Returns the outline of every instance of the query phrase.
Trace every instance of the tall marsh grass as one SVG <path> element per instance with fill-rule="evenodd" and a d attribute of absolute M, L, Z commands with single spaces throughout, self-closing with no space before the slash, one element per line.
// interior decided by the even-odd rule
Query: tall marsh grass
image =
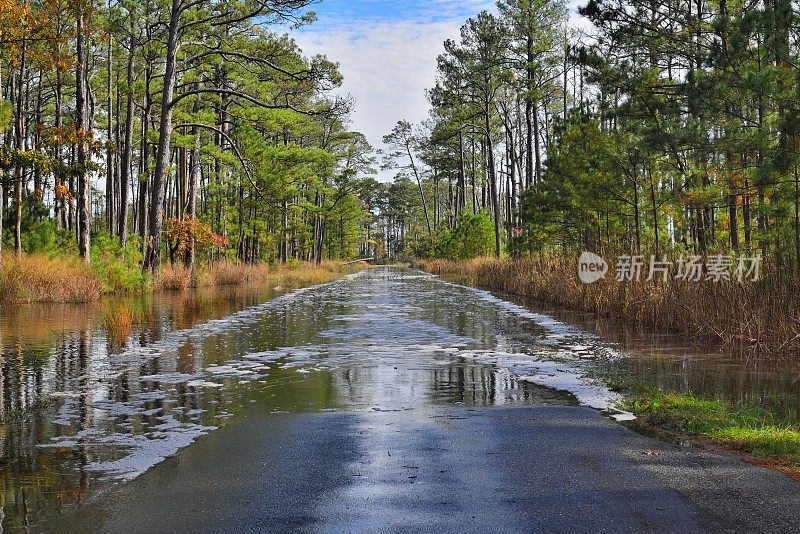
<path fill-rule="evenodd" d="M 183 290 L 189 287 L 207 287 L 242 286 L 266 284 L 276 286 L 289 286 L 308 285 L 329 282 L 343 272 L 350 272 L 366 268 L 367 264 L 352 264 L 345 269 L 338 262 L 324 261 L 319 265 L 305 263 L 271 266 L 267 264 L 250 265 L 231 262 L 220 262 L 198 268 L 194 275 L 180 265 L 163 266 L 155 282 L 154 289 L 168 291 Z"/>
<path fill-rule="evenodd" d="M 77 302 L 89 302 L 99 299 L 103 291 L 103 284 L 93 269 L 77 259 L 59 257 L 53 258 L 43 255 L 23 255 L 19 257 L 7 254 L 3 259 L 3 265 L 0 269 L 0 302 L 9 303 L 20 303 L 43 302 L 54 303 Z"/>
<path fill-rule="evenodd" d="M 568 258 L 509 260 L 511 259 L 478 258 L 458 263 L 443 261 L 422 262 L 420 266 L 431 273 L 455 277 L 469 284 L 500 292 L 558 305 L 575 310 L 593 312 L 601 316 L 615 318 L 631 324 L 663 332 L 675 333 L 699 340 L 756 346 L 764 349 L 781 351 L 800 350 L 800 290 L 793 281 L 779 281 L 775 275 L 767 274 L 761 281 L 753 283 L 721 282 L 693 282 L 674 280 L 651 282 L 617 282 L 613 276 L 592 285 L 584 285 L 577 277 L 576 260 Z"/>
<path fill-rule="evenodd" d="M 295 286 L 316 284 L 331 281 L 343 272 L 350 272 L 364 268 L 365 264 L 354 264 L 343 267 L 338 262 L 326 261 L 319 265 L 306 263 L 272 266 L 266 264 L 248 265 L 229 262 L 222 262 L 200 266 L 193 273 L 180 265 L 165 265 L 151 283 L 149 276 L 142 275 L 139 267 L 129 265 L 129 261 L 114 262 L 110 256 L 94 257 L 91 265 L 86 265 L 76 257 L 63 255 L 53 256 L 42 254 L 23 255 L 19 257 L 6 253 L 0 268 L 0 304 L 41 302 L 52 303 L 92 302 L 100 299 L 103 294 L 129 293 L 142 290 L 169 291 L 180 291 L 192 287 L 242 286 L 264 284 L 275 286 Z"/>

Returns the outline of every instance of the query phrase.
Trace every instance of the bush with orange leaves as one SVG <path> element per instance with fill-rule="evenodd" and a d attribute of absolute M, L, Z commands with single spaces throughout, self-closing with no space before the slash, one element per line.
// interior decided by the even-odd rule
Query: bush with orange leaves
<path fill-rule="evenodd" d="M 209 225 L 195 218 L 191 218 L 187 216 L 182 219 L 176 217 L 165 220 L 165 238 L 170 245 L 170 253 L 173 259 L 175 255 L 183 255 L 186 251 L 193 250 L 197 251 L 209 248 L 224 248 L 228 246 L 228 240 L 214 232 Z"/>

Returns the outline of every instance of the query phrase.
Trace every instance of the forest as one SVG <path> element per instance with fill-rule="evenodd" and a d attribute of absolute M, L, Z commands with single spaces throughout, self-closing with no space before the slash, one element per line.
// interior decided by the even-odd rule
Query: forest
<path fill-rule="evenodd" d="M 800 272 L 800 178 L 798 174 L 799 55 L 797 7 L 788 1 L 749 2 L 665 1 L 591 1 L 572 15 L 558 0 L 501 0 L 495 14 L 486 11 L 465 22 L 459 38 L 444 43 L 445 52 L 439 56 L 437 83 L 429 90 L 430 119 L 416 126 L 400 123 L 390 137 L 419 164 L 409 176 L 417 179 L 418 195 L 406 214 L 405 244 L 410 249 L 447 258 L 473 256 L 450 250 L 464 220 L 474 229 L 459 232 L 480 239 L 476 248 L 493 254 L 567 256 L 587 249 L 602 254 L 762 256 L 767 269 L 788 274 Z"/>
<path fill-rule="evenodd" d="M 128 265 L 155 274 L 163 261 L 192 267 L 197 258 L 245 263 L 307 261 L 375 255 L 369 240 L 374 216 L 360 198 L 376 183 L 371 178 L 374 156 L 364 136 L 347 128 L 353 101 L 334 92 L 343 82 L 336 63 L 322 56 L 306 57 L 286 32 L 314 21 L 307 0 L 249 0 L 236 3 L 212 0 L 122 0 L 105 3 L 89 0 L 1 1 L 0 10 L 0 231 L 4 253 L 77 255 L 86 262 L 102 257 L 124 257 Z"/>
<path fill-rule="evenodd" d="M 365 136 L 349 129 L 354 101 L 341 92 L 342 77 L 334 58 L 305 56 L 288 32 L 315 21 L 308 0 L 249 0 L 232 4 L 213 0 L 36 1 L 2 0 L 0 15 L 0 213 L 3 254 L 70 254 L 84 259 L 122 257 L 128 267 L 156 274 L 161 264 L 193 266 L 199 253 L 202 260 L 258 264 L 370 258 L 401 262 L 421 258 L 466 259 L 479 256 L 567 257 L 586 249 L 601 254 L 761 256 L 767 271 L 788 274 L 800 271 L 800 175 L 798 171 L 798 16 L 791 2 L 633 2 L 591 1 L 575 13 L 561 0 L 506 0 L 466 21 L 458 37 L 447 41 L 437 60 L 436 82 L 428 91 L 430 117 L 417 125 L 401 119 L 383 139 L 384 148 L 375 151 Z M 376 180 L 378 167 L 397 174 L 391 184 Z"/>

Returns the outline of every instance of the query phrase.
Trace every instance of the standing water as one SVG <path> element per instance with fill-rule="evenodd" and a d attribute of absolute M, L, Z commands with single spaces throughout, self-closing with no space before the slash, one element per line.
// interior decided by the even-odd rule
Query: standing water
<path fill-rule="evenodd" d="M 484 292 L 452 284 L 416 271 L 380 267 L 330 284 L 295 290 L 224 290 L 156 296 L 152 300 L 110 301 L 94 306 L 34 306 L 2 311 L 0 326 L 3 491 L 0 497 L 4 528 L 25 528 L 66 512 L 88 497 L 130 480 L 197 439 L 246 413 L 268 418 L 274 413 L 330 410 L 423 412 L 428 407 L 444 403 L 477 406 L 581 403 L 621 416 L 613 408 L 619 397 L 591 379 L 598 363 L 625 364 L 628 370 L 673 388 L 688 387 L 662 357 L 675 347 L 652 339 L 646 346 L 611 335 L 611 342 L 570 324 Z M 768 384 L 777 393 L 785 385 L 741 366 L 737 376 L 750 376 L 753 384 Z M 685 362 L 688 353 L 683 350 L 668 362 Z M 711 380 L 715 367 L 709 362 L 705 379 Z"/>

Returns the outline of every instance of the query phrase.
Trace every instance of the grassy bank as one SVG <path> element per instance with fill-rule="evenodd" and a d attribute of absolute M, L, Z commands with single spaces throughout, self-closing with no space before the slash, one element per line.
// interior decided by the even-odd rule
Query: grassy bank
<path fill-rule="evenodd" d="M 771 411 L 759 406 L 736 406 L 717 399 L 697 397 L 689 394 L 668 393 L 656 390 L 627 392 L 628 396 L 621 407 L 637 416 L 637 420 L 630 425 L 640 430 L 690 438 L 704 445 L 747 454 L 754 463 L 788 471 L 794 474 L 800 474 L 800 423 L 796 419 L 786 420 L 779 419 Z"/>
<path fill-rule="evenodd" d="M 364 268 L 364 264 L 351 264 L 344 267 L 336 262 L 324 262 L 318 265 L 304 263 L 273 266 L 265 264 L 247 265 L 230 262 L 222 262 L 198 266 L 194 273 L 178 265 L 166 265 L 154 279 L 142 273 L 137 262 L 126 261 L 123 255 L 116 257 L 104 254 L 93 257 L 90 266 L 69 255 L 50 256 L 42 254 L 24 255 L 17 257 L 7 254 L 0 269 L 0 304 L 43 302 L 55 303 L 96 301 L 105 294 L 115 294 L 145 291 L 178 291 L 193 287 L 264 285 L 293 287 L 327 282 L 346 272 L 353 272 Z"/>
<path fill-rule="evenodd" d="M 365 267 L 361 264 L 353 264 L 343 267 L 339 262 L 325 261 L 318 265 L 306 263 L 271 266 L 267 264 L 248 265 L 229 262 L 221 262 L 200 266 L 194 274 L 181 265 L 166 266 L 160 271 L 153 284 L 155 290 L 183 290 L 190 287 L 239 286 L 269 284 L 274 286 L 283 285 L 290 286 L 318 284 L 328 282 L 345 272 L 354 272 Z"/>
<path fill-rule="evenodd" d="M 459 263 L 444 261 L 421 262 L 420 266 L 430 272 L 455 278 L 467 284 L 562 306 L 574 310 L 594 312 L 601 316 L 617 319 L 631 325 L 699 340 L 754 346 L 764 350 L 777 351 L 799 351 L 800 347 L 800 293 L 796 281 L 779 280 L 774 274 L 757 283 L 740 284 L 733 282 L 687 282 L 683 281 L 619 283 L 610 275 L 606 280 L 590 285 L 582 284 L 577 277 L 575 259 L 526 259 L 513 261 L 507 259 L 479 258 Z"/>

